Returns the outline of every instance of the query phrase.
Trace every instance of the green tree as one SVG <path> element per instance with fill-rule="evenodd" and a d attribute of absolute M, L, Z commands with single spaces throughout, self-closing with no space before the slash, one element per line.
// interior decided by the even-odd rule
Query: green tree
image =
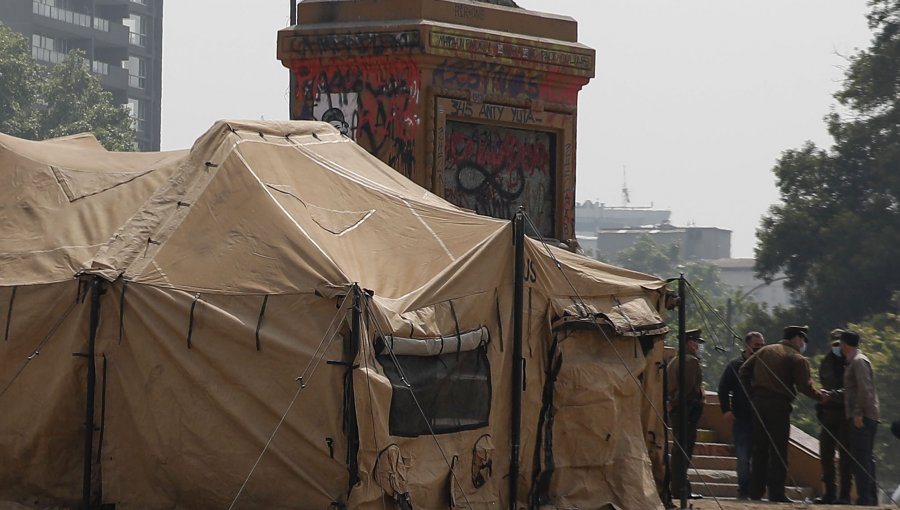
<path fill-rule="evenodd" d="M 763 316 L 766 310 L 748 298 L 736 299 L 738 292 L 721 281 L 718 267 L 706 261 L 681 259 L 679 244 L 658 245 L 650 235 L 643 235 L 633 245 L 619 253 L 616 263 L 627 268 L 667 278 L 677 278 L 682 273 L 689 285 L 686 294 L 686 328 L 702 328 L 704 337 L 707 341 L 706 348 L 704 377 L 709 388 L 715 388 L 722 370 L 729 359 L 735 357 L 742 348 L 742 340 L 736 337 L 743 334 L 743 320 L 752 311 L 758 316 Z M 733 335 L 728 324 L 729 297 L 731 301 L 731 315 L 732 325 L 740 323 L 734 330 L 738 335 Z M 667 318 L 674 330 L 677 315 L 670 313 Z M 670 291 L 677 291 L 677 280 L 669 283 Z M 678 338 L 671 334 L 667 340 L 674 346 Z"/>
<path fill-rule="evenodd" d="M 835 97 L 846 113 L 832 113 L 825 119 L 834 142 L 828 151 L 809 143 L 799 148 L 783 152 L 774 169 L 782 203 L 771 208 L 758 231 L 759 244 L 756 253 L 756 270 L 763 278 L 771 278 L 782 269 L 787 276 L 786 286 L 794 292 L 802 316 L 809 317 L 817 336 L 837 324 L 858 321 L 869 315 L 888 309 L 893 291 L 900 288 L 900 272 L 896 263 L 900 258 L 900 3 L 896 0 L 872 0 L 868 21 L 874 35 L 870 47 L 851 57 L 842 88 Z"/>
<path fill-rule="evenodd" d="M 31 59 L 26 41 L 22 36 L 0 24 L 0 132 L 23 138 L 34 139 L 38 133 L 38 121 L 35 100 L 40 95 L 41 73 L 40 66 Z"/>
<path fill-rule="evenodd" d="M 4 26 L 0 26 L 0 113 L 0 132 L 28 139 L 45 139 L 91 131 L 108 150 L 134 151 L 135 137 L 133 122 L 127 109 L 114 103 L 111 94 L 103 89 L 98 78 L 90 73 L 84 53 L 80 50 L 71 51 L 63 62 L 49 69 L 32 61 L 26 39 Z"/>
<path fill-rule="evenodd" d="M 889 492 L 893 490 L 897 481 L 900 477 L 900 442 L 891 435 L 888 429 L 890 423 L 900 418 L 900 395 L 896 390 L 900 385 L 900 372 L 896 368 L 900 362 L 900 293 L 895 293 L 892 301 L 891 310 L 869 316 L 857 324 L 838 325 L 851 328 L 859 332 L 861 337 L 860 349 L 868 356 L 873 366 L 877 391 L 880 402 L 880 411 L 883 424 L 876 435 L 875 450 L 877 461 L 877 477 L 880 485 Z M 795 409 L 791 419 L 793 423 L 811 435 L 818 436 L 820 427 L 813 404 L 809 399 L 799 398 L 795 403 Z M 821 363 L 823 354 L 810 359 L 811 365 L 815 371 Z"/>

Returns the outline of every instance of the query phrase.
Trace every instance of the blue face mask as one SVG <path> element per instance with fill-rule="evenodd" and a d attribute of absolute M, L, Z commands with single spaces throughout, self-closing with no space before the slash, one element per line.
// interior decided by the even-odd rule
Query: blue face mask
<path fill-rule="evenodd" d="M 832 349 L 833 354 L 836 356 L 840 357 L 842 354 L 841 350 L 839 346 L 833 346 Z"/>

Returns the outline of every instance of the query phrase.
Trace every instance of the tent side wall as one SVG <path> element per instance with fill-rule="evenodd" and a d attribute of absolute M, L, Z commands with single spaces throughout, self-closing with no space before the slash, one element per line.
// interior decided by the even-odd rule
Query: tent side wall
<path fill-rule="evenodd" d="M 70 280 L 56 284 L 0 288 L 0 301 L 3 305 L 4 338 L 0 340 L 0 435 L 0 492 L 0 500 L 35 503 L 43 505 L 74 505 L 81 501 L 87 359 L 74 354 L 86 352 L 90 299 L 82 300 L 78 280 Z"/>
<path fill-rule="evenodd" d="M 102 462 L 104 501 L 116 503 L 118 508 L 227 508 L 253 470 L 239 499 L 242 508 L 327 508 L 347 493 L 346 443 L 342 429 L 343 369 L 329 361 L 340 361 L 347 328 L 347 308 L 337 308 L 336 301 L 311 294 L 260 296 L 196 295 L 131 283 L 126 286 L 121 281 L 114 284 L 105 298 L 102 341 L 98 348 L 108 359 L 108 389 Z M 258 465 L 253 466 L 283 415 L 285 419 Z M 302 374 L 304 387 L 287 413 L 301 382 L 296 380 Z M 124 290 L 124 313 L 118 308 Z"/>

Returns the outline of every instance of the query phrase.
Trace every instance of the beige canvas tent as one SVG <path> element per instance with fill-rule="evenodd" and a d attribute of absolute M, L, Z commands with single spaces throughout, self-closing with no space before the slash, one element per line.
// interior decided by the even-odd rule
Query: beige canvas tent
<path fill-rule="evenodd" d="M 3 207 L 32 210 L 4 223 L 0 252 L 13 253 L 24 270 L 0 269 L 9 334 L 0 351 L 0 455 L 11 460 L 0 467 L 0 499 L 37 504 L 78 504 L 84 497 L 125 508 L 495 508 L 499 507 L 598 508 L 609 502 L 624 508 L 660 507 L 650 460 L 662 446 L 657 365 L 662 350 L 664 281 L 597 262 L 516 235 L 513 224 L 463 211 L 411 183 L 325 124 L 305 122 L 219 122 L 186 154 L 122 156 L 73 143 L 43 144 L 44 159 L 29 156 L 10 141 L 2 162 L 26 159 L 55 180 L 55 207 L 31 207 L 47 197 L 28 199 L 30 180 L 19 181 Z M 51 222 L 62 233 L 95 232 L 76 243 L 63 235 L 20 249 L 12 236 L 31 220 L 71 207 L 70 191 L 90 179 L 64 181 L 54 168 L 78 169 L 100 182 L 111 169 L 94 161 L 119 165 L 122 174 L 146 173 L 112 187 L 72 193 L 97 205 Z M 50 278 L 43 253 L 85 246 Z M 164 176 L 169 179 L 147 196 L 139 182 Z M 91 434 L 84 429 L 85 413 L 91 414 Z"/>
<path fill-rule="evenodd" d="M 188 152 L 118 154 L 105 151 L 92 135 L 80 135 L 36 143 L 0 134 L 0 299 L 3 303 L 3 337 L 0 344 L 0 438 L 3 460 L 0 477 L 1 499 L 35 502 L 72 502 L 81 479 L 85 414 L 86 359 L 72 356 L 84 349 L 89 307 L 84 304 L 85 289 L 73 275 L 89 266 L 93 255 L 169 176 Z"/>

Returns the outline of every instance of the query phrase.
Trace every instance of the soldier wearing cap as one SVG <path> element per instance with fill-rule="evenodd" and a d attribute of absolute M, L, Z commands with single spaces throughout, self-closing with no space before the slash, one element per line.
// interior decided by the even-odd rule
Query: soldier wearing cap
<path fill-rule="evenodd" d="M 875 463 L 873 454 L 874 440 L 880 417 L 879 401 L 874 381 L 874 375 L 870 360 L 859 349 L 860 337 L 858 333 L 852 330 L 847 330 L 841 333 L 840 347 L 847 362 L 844 378 L 844 397 L 845 411 L 848 421 L 851 452 L 855 460 L 854 473 L 857 489 L 857 505 L 870 506 L 877 506 L 877 489 Z"/>
<path fill-rule="evenodd" d="M 684 409 L 680 408 L 681 389 L 679 385 L 679 357 L 674 357 L 667 366 L 668 407 L 671 412 L 671 416 L 675 438 L 685 437 L 685 442 L 681 446 L 684 450 L 684 455 L 676 448 L 672 463 L 672 473 L 671 494 L 674 499 L 681 499 L 683 488 L 687 485 L 687 492 L 683 497 L 694 499 L 703 497 L 692 493 L 689 481 L 686 481 L 687 469 L 690 464 L 696 439 L 697 425 L 703 411 L 704 397 L 702 378 L 702 369 L 698 356 L 702 351 L 702 346 L 705 342 L 699 329 L 685 331 L 685 397 L 686 405 Z M 686 416 L 687 424 L 684 437 L 682 435 L 682 416 Z M 684 464 L 684 457 L 687 457 L 687 464 Z"/>
<path fill-rule="evenodd" d="M 829 335 L 831 342 L 831 348 L 823 358 L 819 368 L 819 381 L 823 389 L 830 392 L 831 398 L 828 402 L 816 404 L 817 416 L 821 425 L 819 440 L 820 457 L 825 488 L 825 494 L 814 502 L 824 504 L 849 504 L 852 472 L 852 463 L 849 451 L 849 442 L 847 422 L 844 407 L 843 396 L 840 391 L 844 386 L 844 374 L 846 361 L 840 349 L 840 340 L 843 330 L 834 328 Z M 839 456 L 839 465 L 840 481 L 839 492 L 836 482 L 835 457 L 836 450 Z"/>
<path fill-rule="evenodd" d="M 748 359 L 742 366 L 739 374 L 743 385 L 750 388 L 752 404 L 756 408 L 753 435 L 752 464 L 750 490 L 750 499 L 759 500 L 768 489 L 768 500 L 774 502 L 793 502 L 785 493 L 785 480 L 787 473 L 787 457 L 790 429 L 790 417 L 793 402 L 798 391 L 818 401 L 827 401 L 826 394 L 815 388 L 811 377 L 809 361 L 802 355 L 806 350 L 808 326 L 789 326 L 784 329 L 783 341 L 765 346 Z"/>

